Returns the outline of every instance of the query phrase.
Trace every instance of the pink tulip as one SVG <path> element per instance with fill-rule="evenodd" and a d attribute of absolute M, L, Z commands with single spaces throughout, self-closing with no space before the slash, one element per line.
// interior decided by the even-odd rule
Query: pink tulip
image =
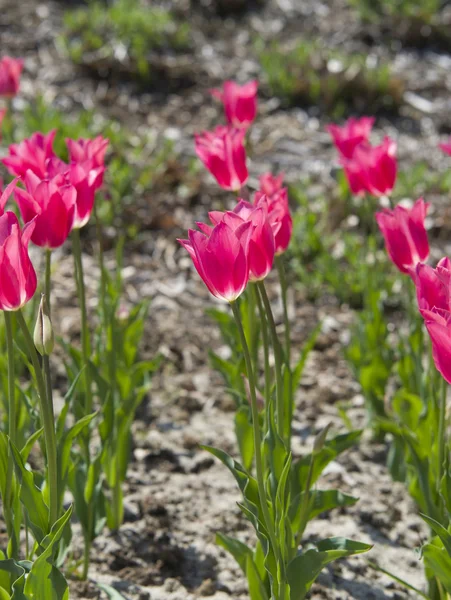
<path fill-rule="evenodd" d="M 254 194 L 254 205 L 258 206 L 263 202 L 268 204 L 268 220 L 272 227 L 275 240 L 275 252 L 276 256 L 280 255 L 286 251 L 289 245 L 291 239 L 293 227 L 293 223 L 289 207 L 288 196 L 288 192 L 287 188 L 282 188 L 269 198 L 259 191 Z"/>
<path fill-rule="evenodd" d="M 385 240 L 386 248 L 391 260 L 401 272 L 410 274 L 414 279 L 414 270 L 418 264 L 426 262 L 429 256 L 429 245 L 424 223 L 429 205 L 420 197 L 411 209 L 407 209 L 399 205 L 393 210 L 386 209 L 376 214 L 376 220 Z"/>
<path fill-rule="evenodd" d="M 56 155 L 53 150 L 53 143 L 57 130 L 53 130 L 46 135 L 39 132 L 34 133 L 31 137 L 17 144 L 11 144 L 9 147 L 9 156 L 3 159 L 2 162 L 11 174 L 15 176 L 24 177 L 28 170 L 30 170 L 41 179 L 47 178 L 47 162 Z"/>
<path fill-rule="evenodd" d="M 28 254 L 28 245 L 35 226 L 34 222 L 27 223 L 22 231 L 17 218 L 13 212 L 7 211 L 0 218 L 0 310 L 9 311 L 18 310 L 32 298 L 36 290 L 37 284 L 37 279 L 35 271 Z"/>
<path fill-rule="evenodd" d="M 20 78 L 23 67 L 23 59 L 15 59 L 5 55 L 0 61 L 0 96 L 13 97 L 18 93 L 20 82 Z"/>
<path fill-rule="evenodd" d="M 235 301 L 243 292 L 249 280 L 249 266 L 247 258 L 252 226 L 251 222 L 243 222 L 236 230 L 222 221 L 212 229 L 209 236 L 199 231 L 189 230 L 188 235 L 190 240 L 178 240 L 190 255 L 197 271 L 209 290 L 215 297 L 231 302 Z"/>
<path fill-rule="evenodd" d="M 445 310 L 451 310 L 451 262 L 449 258 L 445 257 L 439 261 L 435 269 L 428 265 L 419 263 L 416 268 L 416 273 L 415 282 L 417 294 L 418 305 L 421 310 L 430 310 L 434 309 Z"/>
<path fill-rule="evenodd" d="M 361 145 L 357 146 L 354 151 L 351 159 L 347 159 L 342 156 L 341 162 L 344 168 L 352 193 L 355 194 L 368 193 L 377 197 L 390 194 L 395 184 L 397 171 L 396 150 L 396 143 L 387 136 L 379 146 Z"/>
<path fill-rule="evenodd" d="M 240 129 L 242 128 L 247 129 L 254 120 L 256 116 L 257 108 L 257 96 L 258 82 L 254 80 L 242 86 L 232 81 L 226 81 L 223 85 L 222 90 L 217 89 L 211 90 L 212 95 L 220 100 L 223 104 L 226 118 L 228 123 L 234 127 Z"/>
<path fill-rule="evenodd" d="M 448 142 L 439 144 L 439 148 L 446 154 L 449 155 L 451 155 L 451 138 Z"/>
<path fill-rule="evenodd" d="M 271 269 L 273 264 L 275 252 L 275 242 L 273 230 L 268 219 L 268 207 L 267 203 L 261 204 L 257 207 L 241 199 L 233 210 L 224 213 L 220 212 L 209 212 L 209 218 L 215 227 L 221 222 L 225 222 L 230 227 L 235 230 L 242 226 L 243 223 L 250 222 L 252 227 L 248 251 L 249 277 L 250 281 L 258 281 L 262 280 L 267 276 Z M 207 235 L 211 235 L 211 228 L 201 223 L 198 223 L 199 228 Z"/>
<path fill-rule="evenodd" d="M 259 178 L 259 185 L 260 183 L 259 191 L 260 191 L 269 198 L 281 190 L 283 185 L 284 173 L 279 174 L 278 176 L 274 176 L 270 173 L 266 173 Z"/>
<path fill-rule="evenodd" d="M 102 186 L 105 167 L 104 162 L 106 153 L 109 143 L 109 139 L 98 136 L 93 139 L 84 139 L 82 138 L 77 141 L 66 139 L 66 143 L 68 148 L 71 163 L 81 164 L 86 171 L 98 170 L 95 184 L 97 189 Z"/>
<path fill-rule="evenodd" d="M 451 313 L 446 310 L 435 308 L 431 310 L 420 310 L 432 342 L 432 352 L 435 365 L 437 369 L 448 383 L 451 383 Z"/>
<path fill-rule="evenodd" d="M 327 126 L 326 129 L 330 134 L 336 147 L 342 156 L 348 159 L 352 158 L 355 148 L 363 143 L 368 143 L 370 134 L 375 121 L 375 117 L 363 117 L 359 119 L 353 118 L 348 119 L 344 125 L 340 126 L 333 124 Z"/>
<path fill-rule="evenodd" d="M 238 191 L 245 185 L 248 179 L 248 173 L 246 165 L 246 152 L 243 143 L 245 131 L 227 126 L 218 126 L 212 131 L 206 131 L 195 136 L 195 145 L 197 154 L 207 168 L 216 179 L 219 185 L 226 190 Z"/>
<path fill-rule="evenodd" d="M 104 159 L 110 140 L 99 135 L 93 139 L 85 139 L 81 138 L 77 141 L 70 139 L 66 139 L 66 143 L 69 151 L 70 161 L 77 163 L 83 163 L 90 160 L 92 161 L 93 167 L 104 167 Z"/>
<path fill-rule="evenodd" d="M 76 191 L 76 202 L 74 220 L 72 228 L 77 229 L 81 228 L 89 221 L 94 205 L 96 190 L 100 187 L 105 169 L 104 167 L 92 168 L 92 161 L 88 160 L 79 164 L 75 163 L 67 164 L 59 158 L 53 158 L 48 163 L 48 170 L 50 177 L 61 176 L 65 179 L 66 184 L 74 187 Z"/>
<path fill-rule="evenodd" d="M 53 249 L 62 245 L 67 238 L 73 226 L 77 193 L 75 187 L 67 184 L 63 177 L 59 175 L 49 180 L 42 180 L 29 170 L 23 179 L 27 190 L 15 188 L 15 197 L 25 224 L 34 219 L 34 230 L 30 239 L 38 246 Z"/>

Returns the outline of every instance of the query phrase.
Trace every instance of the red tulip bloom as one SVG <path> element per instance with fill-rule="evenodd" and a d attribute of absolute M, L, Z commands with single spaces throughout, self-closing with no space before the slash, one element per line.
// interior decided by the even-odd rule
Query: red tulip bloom
<path fill-rule="evenodd" d="M 75 163 L 67 164 L 59 158 L 53 158 L 48 163 L 48 170 L 50 177 L 54 177 L 58 175 L 64 178 L 66 184 L 74 187 L 76 191 L 76 204 L 73 224 L 72 228 L 77 229 L 81 228 L 89 221 L 94 205 L 96 190 L 100 187 L 105 169 L 104 167 L 92 168 L 92 161 L 88 160 L 79 164 Z"/>
<path fill-rule="evenodd" d="M 252 230 L 248 248 L 249 280 L 254 281 L 263 280 L 271 270 L 273 264 L 275 252 L 275 242 L 273 230 L 268 218 L 268 208 L 267 203 L 263 203 L 256 207 L 250 203 L 240 199 L 233 211 L 223 212 L 210 212 L 209 215 L 211 221 L 215 226 L 224 221 L 228 226 L 235 230 L 239 228 L 243 223 L 248 222 L 252 223 Z M 199 223 L 198 226 L 205 234 L 210 235 L 209 226 Z"/>
<path fill-rule="evenodd" d="M 254 205 L 258 206 L 262 203 L 267 203 L 268 207 L 268 220 L 272 227 L 275 240 L 275 251 L 276 257 L 286 251 L 290 243 L 293 227 L 293 222 L 289 207 L 288 196 L 288 192 L 287 188 L 282 188 L 270 197 L 265 196 L 261 191 L 256 192 L 254 196 Z"/>
<path fill-rule="evenodd" d="M 331 136 L 336 147 L 342 156 L 348 159 L 352 158 L 355 148 L 363 143 L 368 143 L 369 138 L 375 119 L 374 117 L 363 117 L 359 119 L 353 118 L 348 119 L 344 125 L 340 126 L 332 124 L 325 127 Z"/>
<path fill-rule="evenodd" d="M 18 310 L 32 298 L 36 290 L 37 280 L 36 274 L 28 253 L 28 245 L 35 226 L 34 222 L 27 223 L 22 231 L 17 218 L 13 212 L 7 211 L 0 218 L 0 310 L 9 311 Z"/>
<path fill-rule="evenodd" d="M 284 173 L 279 174 L 278 176 L 274 176 L 270 173 L 266 173 L 259 178 L 259 191 L 260 191 L 269 198 L 270 198 L 282 189 L 284 176 Z"/>
<path fill-rule="evenodd" d="M 420 310 L 432 342 L 432 352 L 435 365 L 437 369 L 448 383 L 451 383 L 451 314 L 448 310 L 435 309 L 429 310 Z"/>
<path fill-rule="evenodd" d="M 449 258 L 445 257 L 439 261 L 435 269 L 428 265 L 419 263 L 416 268 L 416 273 L 415 282 L 417 294 L 418 305 L 421 310 L 430 310 L 435 309 L 451 311 L 451 262 Z"/>
<path fill-rule="evenodd" d="M 243 143 L 245 134 L 245 130 L 224 126 L 218 126 L 212 131 L 206 131 L 195 136 L 195 145 L 197 154 L 207 168 L 216 179 L 219 185 L 226 190 L 238 191 L 245 185 L 248 179 L 248 173 L 246 163 L 246 152 Z"/>
<path fill-rule="evenodd" d="M 351 159 L 346 159 L 342 157 L 341 162 L 344 168 L 352 193 L 356 194 L 367 193 L 377 197 L 390 194 L 395 184 L 397 171 L 396 150 L 396 143 L 387 136 L 380 145 L 375 147 L 361 144 L 355 148 L 353 155 Z"/>
<path fill-rule="evenodd" d="M 18 93 L 20 82 L 20 78 L 23 67 L 23 59 L 15 59 L 6 55 L 0 61 L 0 96 L 13 97 Z"/>
<path fill-rule="evenodd" d="M 448 142 L 439 144 L 439 148 L 445 153 L 448 155 L 451 155 L 451 138 Z"/>
<path fill-rule="evenodd" d="M 249 280 L 248 250 L 252 226 L 251 222 L 242 223 L 238 228 L 234 229 L 222 221 L 212 229 L 209 236 L 199 231 L 189 230 L 188 234 L 189 240 L 178 240 L 189 253 L 196 269 L 209 290 L 215 297 L 231 302 L 235 301 L 243 292 Z"/>
<path fill-rule="evenodd" d="M 81 138 L 77 141 L 70 139 L 66 139 L 66 143 L 69 151 L 70 162 L 81 163 L 91 160 L 93 167 L 103 167 L 105 155 L 109 144 L 109 139 L 101 137 L 100 135 L 93 139 L 85 139 Z"/>
<path fill-rule="evenodd" d="M 256 116 L 257 108 L 257 96 L 258 82 L 254 80 L 242 86 L 232 81 L 226 81 L 223 85 L 222 90 L 216 89 L 211 90 L 212 95 L 218 99 L 223 103 L 226 118 L 228 123 L 234 127 L 240 129 L 242 128 L 247 129 L 254 120 Z"/>
<path fill-rule="evenodd" d="M 29 170 L 23 179 L 27 189 L 16 188 L 15 197 L 25 224 L 34 219 L 35 226 L 31 238 L 35 245 L 51 249 L 57 248 L 65 242 L 73 226 L 77 194 L 75 187 L 66 183 L 63 177 L 59 175 L 49 180 L 42 180 Z"/>
<path fill-rule="evenodd" d="M 39 178 L 44 179 L 47 177 L 47 162 L 56 155 L 53 150 L 53 143 L 57 130 L 53 130 L 46 135 L 39 132 L 34 133 L 31 137 L 17 144 L 11 144 L 9 147 L 9 156 L 3 159 L 2 162 L 11 174 L 15 176 L 24 177 L 29 169 Z"/>
<path fill-rule="evenodd" d="M 393 210 L 385 210 L 376 214 L 376 220 L 385 240 L 386 248 L 391 260 L 401 272 L 414 276 L 414 270 L 418 264 L 426 262 L 429 256 L 429 245 L 424 223 L 429 205 L 420 197 L 411 209 L 407 209 L 399 205 Z"/>
<path fill-rule="evenodd" d="M 71 163 L 82 165 L 86 172 L 98 169 L 95 179 L 96 190 L 102 185 L 105 168 L 104 162 L 106 153 L 109 143 L 109 139 L 98 136 L 93 139 L 84 139 L 82 138 L 77 141 L 69 139 L 65 139 L 68 149 Z"/>

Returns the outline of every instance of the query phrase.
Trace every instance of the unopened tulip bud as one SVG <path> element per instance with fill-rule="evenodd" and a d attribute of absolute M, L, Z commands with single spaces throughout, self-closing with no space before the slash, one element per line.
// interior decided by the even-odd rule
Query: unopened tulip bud
<path fill-rule="evenodd" d="M 319 432 L 315 438 L 313 445 L 313 455 L 316 455 L 320 453 L 324 446 L 328 432 L 331 426 L 330 422 L 324 429 Z"/>
<path fill-rule="evenodd" d="M 34 331 L 34 343 L 37 350 L 42 356 L 51 354 L 54 347 L 54 337 L 53 330 L 49 313 L 45 296 L 46 295 L 42 294 L 36 324 Z"/>

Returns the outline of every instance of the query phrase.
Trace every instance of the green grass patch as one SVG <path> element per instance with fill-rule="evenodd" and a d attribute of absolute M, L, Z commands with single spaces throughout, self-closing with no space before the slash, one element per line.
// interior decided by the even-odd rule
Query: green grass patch
<path fill-rule="evenodd" d="M 395 111 L 402 102 L 404 85 L 402 81 L 392 76 L 389 64 L 370 65 L 367 56 L 356 54 L 348 55 L 335 50 L 325 48 L 317 41 L 302 41 L 293 48 L 288 49 L 275 42 L 267 49 L 261 49 L 259 55 L 270 93 L 281 98 L 285 105 L 294 106 L 314 105 L 335 117 L 340 117 L 350 110 L 369 113 L 382 109 Z"/>
<path fill-rule="evenodd" d="M 112 4 L 107 4 L 100 0 L 91 0 L 86 7 L 67 11 L 64 17 L 65 35 L 60 39 L 75 63 L 100 70 L 104 69 L 127 72 L 132 76 L 147 79 L 152 75 L 152 57 L 153 53 L 176 52 L 187 50 L 190 46 L 190 26 L 178 18 L 171 11 L 161 8 L 143 5 L 139 0 L 116 0 Z"/>

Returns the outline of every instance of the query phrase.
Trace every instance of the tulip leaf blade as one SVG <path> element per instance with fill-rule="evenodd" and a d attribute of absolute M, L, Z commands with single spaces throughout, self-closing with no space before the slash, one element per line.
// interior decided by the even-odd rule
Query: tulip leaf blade
<path fill-rule="evenodd" d="M 328 564 L 338 559 L 369 551 L 372 547 L 371 545 L 343 538 L 329 538 L 316 544 L 316 549 L 310 549 L 304 553 L 297 556 L 288 564 L 287 571 L 287 576 L 290 587 L 290 600 L 303 600 L 314 582 L 324 567 Z"/>
<path fill-rule="evenodd" d="M 17 478 L 20 484 L 20 499 L 26 510 L 30 526 L 37 542 L 40 544 L 47 533 L 49 528 L 49 510 L 44 500 L 42 492 L 35 484 L 33 474 L 25 468 L 23 460 L 19 451 L 10 440 L 10 447 L 13 454 L 14 461 Z"/>

